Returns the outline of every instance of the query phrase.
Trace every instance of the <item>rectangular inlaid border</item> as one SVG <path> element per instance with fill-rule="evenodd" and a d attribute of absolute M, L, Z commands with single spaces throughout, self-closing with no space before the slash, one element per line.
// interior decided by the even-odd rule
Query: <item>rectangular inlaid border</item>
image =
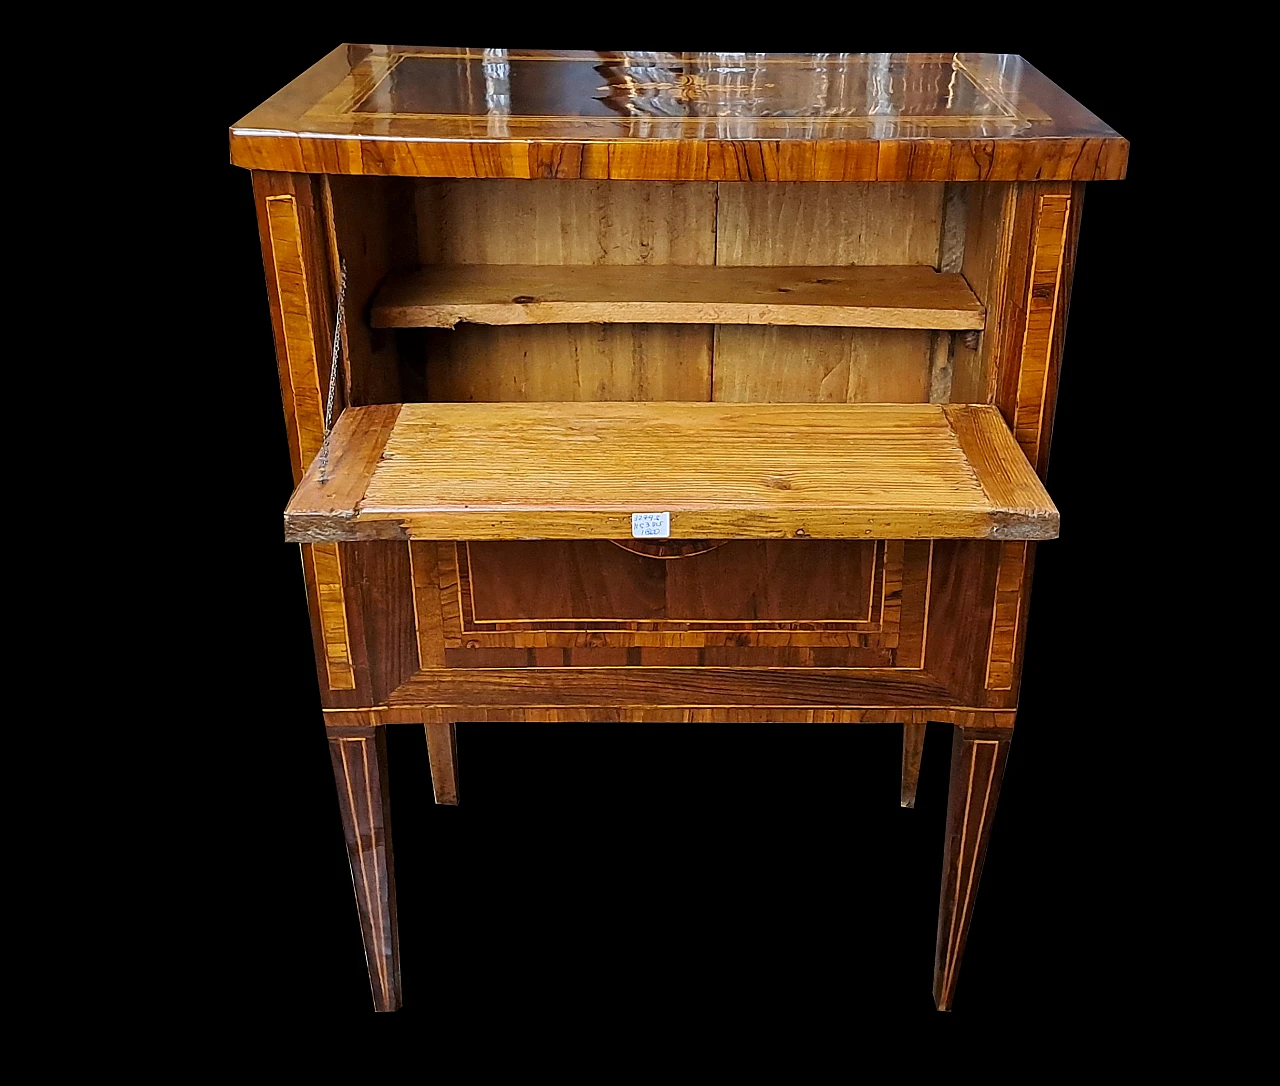
<path fill-rule="evenodd" d="M 873 632 L 879 629 L 882 620 L 876 620 L 877 605 L 883 617 L 885 595 L 901 587 L 902 541 L 875 541 L 866 585 L 867 617 L 854 620 L 803 618 L 780 620 L 740 619 L 677 619 L 649 620 L 616 616 L 604 616 L 595 618 L 551 617 L 527 619 L 496 619 L 482 620 L 475 618 L 474 584 L 470 574 L 471 560 L 470 541 L 460 541 L 452 545 L 456 560 L 460 612 L 463 621 L 459 634 L 559 630 L 605 632 L 630 632 L 637 630 L 672 632 L 688 628 L 695 631 L 730 630 L 803 630 L 832 628 L 842 631 L 855 627 L 865 627 Z M 864 544 L 861 540 L 841 541 Z M 877 582 L 880 590 L 877 600 Z M 891 569 L 896 576 L 891 579 Z"/>
<path fill-rule="evenodd" d="M 895 663 L 884 665 L 860 664 L 843 670 L 924 671 L 933 578 L 934 541 L 887 540 L 877 547 L 880 572 L 874 581 L 877 621 L 868 628 L 790 629 L 784 625 L 719 630 L 654 628 L 648 629 L 587 629 L 585 623 L 569 629 L 478 630 L 464 626 L 465 600 L 455 559 L 458 550 L 454 542 L 411 541 L 418 655 L 422 669 L 456 668 L 465 665 L 445 663 L 448 649 L 530 649 L 609 650 L 746 648 L 871 649 L 893 651 Z M 617 666 L 631 672 L 652 666 L 641 661 L 609 663 L 601 662 L 566 663 L 492 664 L 483 666 L 524 668 Z M 811 665 L 772 665 L 806 673 Z M 741 664 L 747 671 L 761 665 Z"/>
<path fill-rule="evenodd" d="M 283 392 L 294 425 L 299 463 L 295 466 L 300 475 L 320 451 L 324 438 L 324 411 L 316 343 L 317 316 L 312 291 L 320 286 L 309 279 L 297 198 L 289 194 L 265 195 L 264 204 L 280 317 L 283 370 L 288 383 Z M 327 682 L 330 690 L 351 690 L 356 688 L 338 545 L 332 542 L 302 545 L 302 558 L 315 588 Z"/>

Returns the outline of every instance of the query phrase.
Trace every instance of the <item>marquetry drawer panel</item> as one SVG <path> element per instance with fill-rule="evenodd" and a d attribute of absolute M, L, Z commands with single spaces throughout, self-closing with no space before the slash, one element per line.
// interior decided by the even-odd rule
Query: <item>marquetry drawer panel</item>
<path fill-rule="evenodd" d="M 662 557 L 632 552 L 633 540 L 412 542 L 422 666 L 471 668 L 639 666 L 921 668 L 929 585 L 931 544 L 927 541 L 747 540 L 671 543 Z"/>

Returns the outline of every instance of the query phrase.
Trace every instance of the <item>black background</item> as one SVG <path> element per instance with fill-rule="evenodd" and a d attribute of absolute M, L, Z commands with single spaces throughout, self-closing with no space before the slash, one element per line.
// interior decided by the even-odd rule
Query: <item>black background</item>
<path fill-rule="evenodd" d="M 1048 485 L 1063 515 L 1062 538 L 1039 548 L 1018 727 L 952 1016 L 932 1011 L 931 983 L 950 727 L 930 726 L 915 811 L 897 806 L 901 729 L 893 726 L 459 726 L 461 807 L 435 808 L 420 729 L 388 728 L 405 1008 L 384 1029 L 430 1015 L 437 1030 L 473 1019 L 551 1015 L 568 1031 L 587 1017 L 618 1015 L 620 1029 L 694 1030 L 714 1012 L 766 1023 L 796 1015 L 846 1028 L 850 1011 L 913 1016 L 938 1028 L 1072 1008 L 1114 1012 L 1151 993 L 1159 836 L 1148 794 L 1159 750 L 1136 739 L 1159 711 L 1150 688 L 1179 683 L 1167 674 L 1160 568 L 1134 544 L 1134 510 L 1159 504 L 1164 457 L 1152 439 L 1151 370 L 1170 361 L 1147 316 L 1147 275 L 1168 256 L 1157 245 L 1170 198 L 1161 172 L 1165 136 L 1142 106 L 1148 69 L 1079 40 L 1039 52 L 1031 41 L 980 41 L 971 47 L 1019 52 L 1133 142 L 1128 181 L 1093 184 L 1086 197 Z M 424 28 L 334 27 L 334 37 L 232 38 L 213 43 L 199 93 L 198 182 L 208 185 L 191 241 L 207 254 L 208 322 L 191 350 L 210 362 L 188 378 L 191 408 L 178 435 L 197 457 L 218 450 L 204 496 L 237 511 L 234 538 L 191 542 L 210 579 L 191 605 L 219 681 L 196 725 L 184 771 L 211 773 L 205 848 L 183 851 L 195 874 L 176 906 L 183 934 L 186 982 L 226 1012 L 319 1016 L 338 1022 L 372 1015 L 321 717 L 297 549 L 280 542 L 280 511 L 292 489 L 249 175 L 226 164 L 225 128 L 343 39 L 483 44 L 493 31 L 487 19 L 436 21 Z M 549 21 L 531 33 L 502 32 L 509 45 L 575 47 L 620 39 Z M 814 41 L 732 37 L 738 48 L 811 50 Z M 726 48 L 725 37 L 691 42 L 665 24 L 640 38 Z M 1193 584 L 1184 602 L 1201 608 L 1206 598 Z M 851 49 L 885 48 L 852 35 Z"/>

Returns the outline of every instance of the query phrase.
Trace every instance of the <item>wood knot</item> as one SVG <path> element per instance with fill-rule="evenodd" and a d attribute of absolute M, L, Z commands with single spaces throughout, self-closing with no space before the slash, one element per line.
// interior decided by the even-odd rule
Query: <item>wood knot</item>
<path fill-rule="evenodd" d="M 765 485 L 771 488 L 781 490 L 793 490 L 793 483 L 788 478 L 777 476 L 773 477 L 765 477 L 763 481 Z"/>
<path fill-rule="evenodd" d="M 536 302 L 537 300 L 535 296 L 523 295 L 513 297 L 512 302 L 515 304 L 528 304 Z"/>

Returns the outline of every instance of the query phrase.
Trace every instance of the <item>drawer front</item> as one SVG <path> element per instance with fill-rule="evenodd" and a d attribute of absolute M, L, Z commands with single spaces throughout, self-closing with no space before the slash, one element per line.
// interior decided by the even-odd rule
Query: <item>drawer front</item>
<path fill-rule="evenodd" d="M 922 668 L 933 544 L 928 541 L 759 540 L 650 542 L 594 540 L 418 542 L 411 544 L 422 666 L 454 668 L 667 667 Z"/>

